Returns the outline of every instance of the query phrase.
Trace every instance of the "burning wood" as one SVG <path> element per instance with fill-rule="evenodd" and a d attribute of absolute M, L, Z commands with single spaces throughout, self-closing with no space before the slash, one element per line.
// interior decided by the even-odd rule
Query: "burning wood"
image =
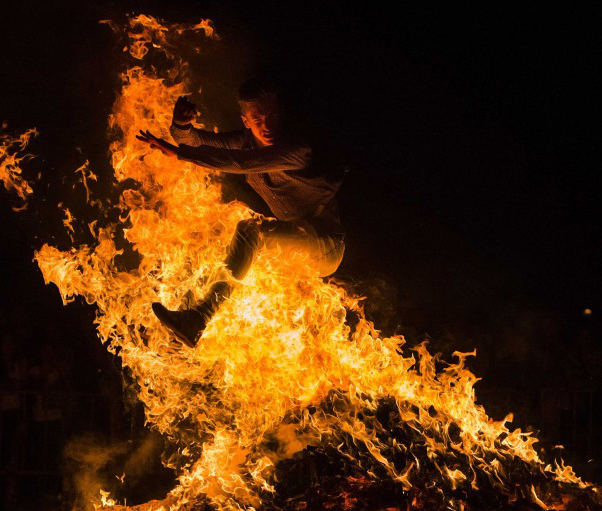
<path fill-rule="evenodd" d="M 240 509 L 292 510 L 335 509 L 431 510 L 558 509 L 599 509 L 602 503 L 598 489 L 580 480 L 569 467 L 545 465 L 534 448 L 535 438 L 519 429 L 508 429 L 512 416 L 494 422 L 475 400 L 476 377 L 466 368 L 465 359 L 474 353 L 455 353 L 455 363 L 444 363 L 421 345 L 408 350 L 402 337 L 383 337 L 365 317 L 357 299 L 334 281 L 323 282 L 303 257 L 280 259 L 261 254 L 246 280 L 216 314 L 195 349 L 170 350 L 171 338 L 152 313 L 149 305 L 157 300 L 176 310 L 184 301 L 204 295 L 204 276 L 218 271 L 236 224 L 253 213 L 241 203 L 222 203 L 219 183 L 192 165 L 150 150 L 136 139 L 138 131 L 152 129 L 167 138 L 173 103 L 190 89 L 187 67 L 177 53 L 182 40 L 202 50 L 207 38 L 215 37 L 211 23 L 168 25 L 146 16 L 131 18 L 126 32 L 131 65 L 122 74 L 122 87 L 109 120 L 112 160 L 116 181 L 136 180 L 138 188 L 125 190 L 120 197 L 121 218 L 117 222 L 89 227 L 97 244 L 61 251 L 46 244 L 35 256 L 47 283 L 56 283 L 65 304 L 78 295 L 98 307 L 96 322 L 99 336 L 110 352 L 117 353 L 136 381 L 148 424 L 175 446 L 166 464 L 178 473 L 178 484 L 164 500 L 131 507 L 118 506 L 106 491 L 95 504 L 104 508 L 145 510 Z M 128 245 L 140 255 L 137 268 L 125 271 L 115 260 L 123 250 L 114 234 L 122 230 Z M 26 196 L 30 191 L 17 180 L 12 166 L 12 184 Z M 350 310 L 359 318 L 353 331 L 345 321 Z M 86 200 L 93 203 L 86 179 Z"/>

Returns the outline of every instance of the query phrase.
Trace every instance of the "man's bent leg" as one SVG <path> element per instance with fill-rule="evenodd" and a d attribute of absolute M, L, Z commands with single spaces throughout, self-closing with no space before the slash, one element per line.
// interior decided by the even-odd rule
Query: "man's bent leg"
<path fill-rule="evenodd" d="M 217 311 L 221 303 L 229 297 L 232 291 L 232 284 L 224 280 L 218 280 L 211 285 L 209 290 L 202 301 L 196 306 L 188 310 L 178 311 L 170 311 L 158 302 L 152 304 L 153 311 L 163 325 L 173 332 L 180 340 L 190 347 L 194 347 L 198 338 L 202 333 L 210 319 Z M 240 280 L 245 276 L 251 266 L 260 243 L 260 232 L 259 225 L 262 220 L 254 219 L 248 219 L 238 223 L 235 233 L 228 249 L 228 254 L 225 261 L 226 267 L 235 279 Z"/>
<path fill-rule="evenodd" d="M 234 235 L 230 244 L 225 262 L 226 267 L 235 279 L 239 280 L 243 279 L 251 267 L 257 251 L 261 243 L 261 232 L 263 223 L 269 223 L 270 220 L 266 220 L 251 218 L 252 219 L 243 220 L 238 223 Z"/>
<path fill-rule="evenodd" d="M 297 253 L 306 255 L 311 266 L 316 269 L 321 277 L 325 277 L 335 272 L 342 260 L 345 248 L 342 234 L 330 233 L 318 230 L 308 222 L 302 221 L 288 221 L 269 220 L 262 223 L 260 227 L 261 234 L 260 239 L 260 246 L 270 251 L 280 251 L 284 257 Z"/>
<path fill-rule="evenodd" d="M 307 222 L 283 221 L 272 219 L 257 219 L 253 218 L 239 222 L 229 247 L 225 263 L 227 269 L 237 281 L 246 276 L 259 249 L 280 250 L 285 254 L 300 253 L 307 255 L 320 276 L 327 276 L 335 272 L 342 259 L 344 251 L 344 243 L 340 235 L 317 232 L 315 228 Z M 200 304 L 190 310 L 178 311 L 170 311 L 158 302 L 153 304 L 153 311 L 163 325 L 170 329 L 179 339 L 190 347 L 194 347 L 198 338 L 223 301 L 229 297 L 232 291 L 232 284 L 223 279 L 211 284 L 210 290 Z"/>

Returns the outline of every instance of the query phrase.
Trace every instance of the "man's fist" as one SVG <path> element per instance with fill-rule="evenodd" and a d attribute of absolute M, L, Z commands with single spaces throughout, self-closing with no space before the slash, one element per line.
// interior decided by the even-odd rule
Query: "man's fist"
<path fill-rule="evenodd" d="M 173 123 L 181 125 L 185 125 L 191 122 L 195 117 L 197 113 L 196 106 L 191 102 L 184 96 L 180 96 L 176 102 L 174 107 L 173 116 Z"/>

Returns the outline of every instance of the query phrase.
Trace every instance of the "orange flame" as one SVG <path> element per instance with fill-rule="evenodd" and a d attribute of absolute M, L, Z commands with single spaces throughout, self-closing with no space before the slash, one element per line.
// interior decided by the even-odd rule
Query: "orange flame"
<path fill-rule="evenodd" d="M 30 129 L 18 136 L 12 136 L 7 133 L 0 132 L 0 182 L 2 182 L 7 190 L 15 192 L 23 202 L 21 207 L 12 209 L 19 211 L 25 209 L 27 205 L 27 200 L 33 191 L 30 185 L 22 176 L 21 163 L 33 157 L 31 154 L 22 154 L 29 143 L 31 139 L 40 133 L 34 128 Z M 5 122 L 2 126 L 2 130 L 6 130 L 7 126 Z"/>
<path fill-rule="evenodd" d="M 533 447 L 536 439 L 518 429 L 512 431 L 507 428 L 511 415 L 501 422 L 490 419 L 475 399 L 476 377 L 464 366 L 467 357 L 476 353 L 454 353 L 458 361 L 437 371 L 438 357 L 430 354 L 424 344 L 413 348 L 414 353 L 400 354 L 403 337 L 382 337 L 365 318 L 356 298 L 335 282 L 323 282 L 301 256 L 287 260 L 261 253 L 249 274 L 209 324 L 196 349 L 168 350 L 171 338 L 151 312 L 151 303 L 158 300 L 174 310 L 190 296 L 202 297 L 207 276 L 218 272 L 237 222 L 253 214 L 241 202 L 222 203 L 220 187 L 208 173 L 188 163 L 174 161 L 138 142 L 134 136 L 141 128 L 168 138 L 174 100 L 188 91 L 187 68 L 177 55 L 179 37 L 196 35 L 201 50 L 206 39 L 215 36 L 211 23 L 168 25 L 148 16 L 139 16 L 129 21 L 130 46 L 126 49 L 138 63 L 122 74 L 122 87 L 110 117 L 112 163 L 117 181 L 135 179 L 139 189 L 124 191 L 121 197 L 122 219 L 116 224 L 89 226 L 98 243 L 61 251 L 46 244 L 35 256 L 47 283 L 55 283 L 65 304 L 78 295 L 98 307 L 96 322 L 99 338 L 130 369 L 140 388 L 138 397 L 145 405 L 147 422 L 172 441 L 184 446 L 167 464 L 179 470 L 179 484 L 169 495 L 173 511 L 204 494 L 220 510 L 261 505 L 260 493 L 273 491 L 272 480 L 275 463 L 327 438 L 338 444 L 344 435 L 365 447 L 373 463 L 381 465 L 405 489 L 411 488 L 413 475 L 421 469 L 418 459 L 399 469 L 385 454 L 400 448 L 379 422 L 359 417 L 362 410 L 375 410 L 379 398 L 395 401 L 400 422 L 422 434 L 428 454 L 452 489 L 467 483 L 476 488 L 476 469 L 504 484 L 502 460 L 517 457 L 559 480 L 584 485 L 568 467 L 544 467 Z M 125 237 L 141 258 L 138 267 L 128 272 L 119 268 L 114 259 L 121 251 L 115 243 L 115 231 L 124 226 Z M 442 454 L 467 456 L 471 468 L 468 472 L 444 464 Z M 160 52 L 173 67 L 160 75 L 147 62 Z M 353 333 L 345 321 L 347 308 L 356 311 L 361 318 Z M 101 505 L 114 505 L 108 494 L 103 494 Z M 269 437 L 278 439 L 277 448 L 265 441 Z M 332 407 L 319 406 L 330 398 Z"/>

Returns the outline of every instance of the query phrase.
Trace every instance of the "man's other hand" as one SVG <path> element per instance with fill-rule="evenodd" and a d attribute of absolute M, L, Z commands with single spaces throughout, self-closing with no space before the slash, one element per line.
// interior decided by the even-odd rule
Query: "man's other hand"
<path fill-rule="evenodd" d="M 176 102 L 174 107 L 173 116 L 173 123 L 180 125 L 185 125 L 191 123 L 197 114 L 197 110 L 195 105 L 191 102 L 184 96 L 180 96 Z"/>
<path fill-rule="evenodd" d="M 177 157 L 177 146 L 171 144 L 163 139 L 157 137 L 148 131 L 144 131 L 140 130 L 139 134 L 135 136 L 139 140 L 149 145 L 152 149 L 156 149 L 161 151 L 164 155 L 172 157 Z"/>

